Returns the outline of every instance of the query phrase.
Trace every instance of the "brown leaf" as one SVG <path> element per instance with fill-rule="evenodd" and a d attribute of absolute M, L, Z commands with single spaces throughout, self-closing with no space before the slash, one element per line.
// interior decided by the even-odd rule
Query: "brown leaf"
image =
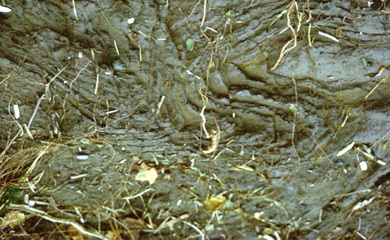
<path fill-rule="evenodd" d="M 67 232 L 69 236 L 70 236 L 72 240 L 84 240 L 83 234 L 76 228 L 73 226 L 69 226 Z"/>
<path fill-rule="evenodd" d="M 204 201 L 205 205 L 209 207 L 209 211 L 215 211 L 219 209 L 224 203 L 226 201 L 226 197 L 222 195 L 217 195 L 219 196 L 213 197 L 213 196 L 210 198 Z"/>
<path fill-rule="evenodd" d="M 129 229 L 146 229 L 145 223 L 140 219 L 137 219 L 139 220 L 132 218 L 128 217 L 124 219 L 123 218 L 122 223 Z"/>
<path fill-rule="evenodd" d="M 143 163 L 141 165 L 142 170 L 141 168 L 140 170 L 135 177 L 135 180 L 145 181 L 149 181 L 149 183 L 150 185 L 154 183 L 158 176 L 156 169 L 150 167 Z"/>
<path fill-rule="evenodd" d="M 11 211 L 7 213 L 6 213 L 3 219 L 5 221 L 0 221 L 0 227 L 5 227 L 9 226 L 9 227 L 13 228 L 19 224 L 17 223 L 23 223 L 25 220 L 25 214 L 19 211 Z"/>

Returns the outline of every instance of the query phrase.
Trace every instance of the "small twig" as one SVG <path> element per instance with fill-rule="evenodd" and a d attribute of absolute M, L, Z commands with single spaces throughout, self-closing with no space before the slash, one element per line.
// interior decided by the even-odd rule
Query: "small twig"
<path fill-rule="evenodd" d="M 99 86 L 100 80 L 100 75 L 98 72 L 96 75 L 96 81 L 95 85 L 94 94 L 97 95 L 98 93 Z"/>
<path fill-rule="evenodd" d="M 195 11 L 198 5 L 200 4 L 201 0 L 199 0 L 195 5 L 191 12 L 188 16 L 189 17 L 193 16 L 192 15 Z"/>
<path fill-rule="evenodd" d="M 220 139 L 220 129 L 218 124 L 215 118 L 214 119 L 215 125 L 216 123 L 217 130 L 212 130 L 211 132 L 211 136 L 207 130 L 206 123 L 206 119 L 204 115 L 204 112 L 206 108 L 208 103 L 208 100 L 207 95 L 206 97 L 200 89 L 199 92 L 202 98 L 203 102 L 202 110 L 201 110 L 200 114 L 199 114 L 202 120 L 202 128 L 205 133 L 205 137 L 208 139 L 211 138 L 211 145 L 206 149 L 202 149 L 201 147 L 201 151 L 205 153 L 211 153 L 215 152 L 218 146 Z"/>
<path fill-rule="evenodd" d="M 8 105 L 8 112 L 11 117 L 15 123 L 19 126 L 20 130 L 19 133 L 20 131 L 20 135 L 19 134 L 18 132 L 17 136 L 22 136 L 23 136 L 24 132 L 23 128 L 19 122 L 17 120 L 16 115 L 15 118 L 12 114 L 10 109 L 11 109 L 10 103 L 11 105 L 12 97 Z"/>
<path fill-rule="evenodd" d="M 113 25 L 106 15 L 102 9 L 102 8 L 97 9 L 100 10 L 102 13 L 105 19 L 113 29 L 117 32 L 121 34 L 125 34 L 119 30 L 115 27 Z"/>
<path fill-rule="evenodd" d="M 63 104 L 62 105 L 64 114 L 61 119 L 63 119 L 65 116 L 65 111 L 66 113 L 65 107 L 68 96 L 70 93 L 72 89 L 73 84 L 77 79 L 81 73 L 83 71 L 87 68 L 92 61 L 88 59 L 88 63 L 79 71 L 74 79 L 70 82 L 69 89 L 64 98 Z M 94 53 L 91 49 L 92 56 L 94 59 Z"/>
<path fill-rule="evenodd" d="M 208 154 L 212 153 L 216 151 L 219 143 L 220 141 L 220 129 L 215 117 L 214 116 L 214 121 L 217 128 L 217 130 L 212 130 L 211 139 L 211 145 L 206 149 L 201 149 L 202 151 L 203 152 Z"/>
<path fill-rule="evenodd" d="M 290 51 L 294 49 L 297 45 L 297 33 L 300 29 L 301 24 L 302 20 L 302 15 L 299 15 L 298 8 L 297 4 L 296 4 L 295 0 L 293 1 L 292 1 L 288 11 L 287 14 L 287 24 L 291 31 L 292 31 L 293 36 L 294 37 L 290 40 L 284 45 L 277 61 L 271 69 L 271 71 L 274 71 L 279 65 L 284 56 Z M 296 7 L 296 11 L 298 12 L 298 18 L 299 22 L 296 30 L 292 27 L 290 18 L 291 12 L 294 6 Z M 291 44 L 289 43 L 294 42 L 294 45 L 287 49 L 286 48 Z"/>
<path fill-rule="evenodd" d="M 63 71 L 67 68 L 69 64 L 68 64 L 60 70 L 45 86 L 45 98 L 43 98 L 50 101 L 51 99 L 50 89 L 50 85 Z"/>
<path fill-rule="evenodd" d="M 150 188 L 148 189 L 147 189 L 144 191 L 135 195 L 127 197 L 123 197 L 122 199 L 127 200 L 139 197 L 146 193 L 150 191 L 152 191 L 155 189 Z"/>
<path fill-rule="evenodd" d="M 141 63 L 143 59 L 142 52 L 142 47 L 138 44 L 139 49 L 139 53 L 140 57 L 139 55 L 139 60 Z"/>
<path fill-rule="evenodd" d="M 32 172 L 36 165 L 39 159 L 45 154 L 46 154 L 47 149 L 51 146 L 49 144 L 35 159 L 34 161 L 29 168 L 25 173 L 23 177 L 23 178 L 27 178 L 30 173 Z"/>
<path fill-rule="evenodd" d="M 390 78 L 388 77 L 390 76 L 387 76 L 383 78 L 370 92 L 366 95 L 364 99 L 366 100 L 379 86 L 381 84 Z"/>
<path fill-rule="evenodd" d="M 292 39 L 290 40 L 286 43 L 282 49 L 282 51 L 281 51 L 278 59 L 274 66 L 271 69 L 271 71 L 275 70 L 279 65 L 285 54 L 286 53 L 288 52 L 285 50 L 288 46 L 290 43 L 294 41 L 294 39 Z"/>
<path fill-rule="evenodd" d="M 42 95 L 38 100 L 33 113 L 31 117 L 27 126 L 28 130 L 30 128 L 34 118 L 35 118 L 35 114 L 36 115 L 40 105 L 41 101 L 45 98 L 45 94 L 42 94 Z"/>
<path fill-rule="evenodd" d="M 206 16 L 206 14 L 207 10 L 206 12 L 207 6 L 207 0 L 204 0 L 203 16 L 202 21 L 200 27 L 204 27 L 203 26 Z"/>
<path fill-rule="evenodd" d="M 207 130 L 206 125 L 206 119 L 204 115 L 204 112 L 206 108 L 208 103 L 208 99 L 207 96 L 205 96 L 201 90 L 199 90 L 199 94 L 201 95 L 203 102 L 203 104 L 200 114 L 199 114 L 202 120 L 202 126 L 203 130 L 205 133 L 206 138 L 209 139 L 210 137 L 210 135 Z"/>
<path fill-rule="evenodd" d="M 17 138 L 18 138 L 19 134 L 17 134 L 10 140 L 8 139 L 4 148 L 0 155 L 0 163 L 4 164 L 3 160 L 8 150 Z M 1 168 L 4 165 L 0 165 Z M 9 135 L 8 137 L 10 137 Z"/>
<path fill-rule="evenodd" d="M 50 93 L 49 89 L 50 85 L 61 73 L 62 72 L 66 69 L 68 65 L 67 65 L 59 71 L 45 86 L 45 92 L 38 100 L 36 106 L 32 115 L 27 126 L 25 127 L 28 129 L 25 129 L 29 132 L 29 136 L 31 134 L 29 130 L 29 128 L 30 128 L 34 118 L 35 118 L 35 114 L 36 115 L 39 108 L 40 104 L 43 99 L 47 99 L 50 100 Z M 32 135 L 29 137 L 32 138 Z"/>
<path fill-rule="evenodd" d="M 313 139 L 314 141 L 317 146 L 321 151 L 329 162 L 332 163 L 333 163 L 324 150 L 318 143 L 314 137 Z"/>
<path fill-rule="evenodd" d="M 72 0 L 74 14 L 77 21 L 78 19 L 79 21 L 76 8 L 75 2 L 76 1 Z"/>
<path fill-rule="evenodd" d="M 318 34 L 319 34 L 332 40 L 336 42 L 339 42 L 339 40 L 335 37 L 329 34 L 319 31 L 318 30 Z"/>
<path fill-rule="evenodd" d="M 83 71 L 90 65 L 91 61 L 89 60 L 88 59 L 88 63 L 79 71 L 74 79 L 70 82 L 69 91 L 69 93 L 72 89 L 73 84 L 78 78 Z"/>
<path fill-rule="evenodd" d="M 310 47 L 314 46 L 312 44 L 312 42 L 310 37 L 311 33 L 311 24 L 310 22 L 308 29 L 308 42 Z"/>
<path fill-rule="evenodd" d="M 160 101 L 157 105 L 156 115 L 158 115 L 159 114 L 163 103 L 165 99 L 165 95 L 163 95 L 160 100 Z"/>
<path fill-rule="evenodd" d="M 205 236 L 204 234 L 199 228 L 192 224 L 188 222 L 184 221 L 183 222 L 183 223 L 191 227 L 197 231 L 201 236 L 201 239 L 204 240 L 205 240 Z"/>
<path fill-rule="evenodd" d="M 307 20 L 306 19 L 306 23 L 310 22 L 310 21 L 312 17 L 312 13 L 310 9 L 310 4 L 309 0 L 307 0 L 307 10 L 309 14 L 309 16 Z M 310 47 L 312 47 L 312 42 L 310 37 L 311 35 L 311 23 L 309 23 L 308 30 L 308 42 Z"/>
<path fill-rule="evenodd" d="M 114 45 L 117 55 L 120 56 L 119 48 L 118 48 L 116 40 L 114 40 Z"/>
<path fill-rule="evenodd" d="M 218 146 L 220 139 L 220 135 L 219 126 L 217 131 L 213 130 L 212 129 L 211 140 L 211 145 L 206 149 L 202 149 L 201 148 L 202 152 L 209 154 L 215 152 Z"/>
<path fill-rule="evenodd" d="M 30 140 L 34 141 L 35 140 L 31 132 L 27 126 L 26 124 L 23 124 L 24 127 L 26 132 L 28 135 Z"/>
<path fill-rule="evenodd" d="M 25 60 L 26 59 L 26 55 L 25 55 L 22 61 L 19 62 L 16 68 L 15 68 L 8 74 L 7 74 L 8 76 L 1 81 L 0 84 L 1 84 L 7 80 L 7 79 L 11 77 L 14 72 L 16 71 Z"/>

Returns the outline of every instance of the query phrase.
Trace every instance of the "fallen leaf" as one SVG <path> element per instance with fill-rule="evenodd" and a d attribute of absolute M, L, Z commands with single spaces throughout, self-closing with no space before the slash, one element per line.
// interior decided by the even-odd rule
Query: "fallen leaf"
<path fill-rule="evenodd" d="M 73 240 L 84 240 L 84 236 L 83 235 L 78 229 L 73 226 L 69 226 L 68 228 L 67 235 Z"/>
<path fill-rule="evenodd" d="M 382 150 L 385 151 L 387 147 L 387 142 L 388 144 L 387 140 L 382 146 Z"/>
<path fill-rule="evenodd" d="M 146 229 L 145 223 L 140 219 L 136 219 L 128 217 L 124 219 L 123 218 L 122 223 L 129 229 L 137 229 L 137 230 L 141 229 Z"/>
<path fill-rule="evenodd" d="M 215 211 L 219 209 L 224 203 L 226 201 L 226 197 L 222 195 L 217 195 L 219 196 L 213 197 L 213 196 L 210 198 L 204 201 L 205 205 L 209 207 L 209 211 Z"/>
<path fill-rule="evenodd" d="M 149 183 L 150 185 L 154 183 L 158 176 L 156 169 L 150 167 L 143 163 L 141 165 L 142 170 L 141 168 L 140 170 L 135 177 L 135 180 L 145 181 L 149 181 Z"/>
<path fill-rule="evenodd" d="M 103 236 L 107 239 L 112 240 L 118 240 L 122 239 L 121 236 L 120 231 L 118 230 L 108 230 L 106 234 Z"/>
<path fill-rule="evenodd" d="M 0 222 L 0 226 L 1 228 L 9 226 L 9 227 L 13 228 L 19 224 L 17 223 L 23 223 L 25 220 L 25 214 L 19 211 L 11 211 L 7 213 L 6 213 L 3 219 L 4 220 Z"/>

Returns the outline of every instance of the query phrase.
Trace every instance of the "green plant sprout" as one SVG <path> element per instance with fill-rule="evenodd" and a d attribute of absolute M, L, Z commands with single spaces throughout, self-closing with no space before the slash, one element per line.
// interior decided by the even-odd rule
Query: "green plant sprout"
<path fill-rule="evenodd" d="M 289 109 L 290 109 L 292 113 L 297 114 L 298 113 L 298 109 L 294 104 L 290 104 Z"/>

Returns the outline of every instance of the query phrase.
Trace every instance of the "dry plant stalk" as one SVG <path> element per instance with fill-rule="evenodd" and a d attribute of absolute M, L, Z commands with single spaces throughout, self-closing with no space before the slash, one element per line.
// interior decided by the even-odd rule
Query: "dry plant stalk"
<path fill-rule="evenodd" d="M 204 95 L 201 89 L 199 89 L 199 94 L 201 95 L 203 102 L 203 104 L 200 114 L 199 114 L 202 120 L 202 126 L 203 130 L 205 133 L 206 138 L 209 139 L 210 137 L 210 135 L 207 130 L 206 125 L 206 119 L 204 115 L 204 112 L 206 108 L 208 103 L 208 99 L 207 96 Z"/>
<path fill-rule="evenodd" d="M 206 126 L 206 119 L 204 115 L 204 112 L 206 108 L 208 101 L 207 95 L 206 97 L 200 89 L 199 92 L 202 98 L 203 102 L 203 104 L 201 112 L 199 115 L 201 116 L 202 122 L 202 128 L 205 133 L 207 139 L 211 138 L 211 145 L 204 149 L 201 148 L 201 151 L 208 154 L 215 152 L 218 146 L 220 139 L 220 129 L 218 124 L 215 118 L 214 119 L 217 129 L 218 130 L 212 130 L 211 132 L 211 136 L 208 132 Z"/>
<path fill-rule="evenodd" d="M 279 66 L 282 60 L 286 54 L 292 50 L 297 47 L 297 42 L 298 32 L 299 32 L 302 25 L 303 15 L 303 14 L 299 12 L 299 8 L 298 5 L 295 0 L 293 0 L 290 4 L 289 8 L 286 15 L 287 17 L 287 25 L 288 27 L 291 31 L 293 36 L 283 47 L 280 53 L 279 57 L 274 65 L 270 70 L 273 71 Z M 295 11 L 297 15 L 298 20 L 298 24 L 295 30 L 291 24 L 291 15 L 293 11 L 293 10 L 295 6 Z M 310 21 L 311 17 L 311 13 L 309 13 L 309 18 L 304 22 L 306 23 Z M 293 46 L 289 47 L 292 42 Z"/>
<path fill-rule="evenodd" d="M 52 222 L 55 223 L 61 223 L 70 225 L 76 228 L 77 230 L 86 235 L 92 236 L 98 238 L 98 239 L 109 240 L 109 239 L 105 237 L 98 233 L 94 233 L 87 230 L 82 226 L 78 223 L 75 222 L 71 220 L 54 217 L 49 215 L 43 211 L 30 207 L 26 205 L 14 204 L 10 204 L 9 208 L 11 209 L 24 211 L 35 215 Z"/>
<path fill-rule="evenodd" d="M 202 149 L 202 152 L 209 154 L 215 152 L 218 146 L 220 139 L 220 133 L 219 128 L 218 126 L 218 130 L 212 130 L 211 139 L 211 144 L 208 148 L 204 149 Z"/>
<path fill-rule="evenodd" d="M 293 112 L 294 116 L 292 132 L 292 136 L 291 141 L 292 145 L 297 156 L 299 161 L 300 161 L 300 157 L 295 145 L 294 139 L 296 134 L 296 128 L 297 112 Z M 297 107 L 298 105 L 298 93 L 296 80 L 293 78 L 292 77 L 293 84 L 294 82 L 295 98 L 295 103 Z"/>
<path fill-rule="evenodd" d="M 380 84 L 388 82 L 389 79 L 390 81 L 389 75 L 388 75 L 385 77 L 377 84 L 376 85 L 365 97 L 364 99 L 366 100 L 379 86 Z"/>

